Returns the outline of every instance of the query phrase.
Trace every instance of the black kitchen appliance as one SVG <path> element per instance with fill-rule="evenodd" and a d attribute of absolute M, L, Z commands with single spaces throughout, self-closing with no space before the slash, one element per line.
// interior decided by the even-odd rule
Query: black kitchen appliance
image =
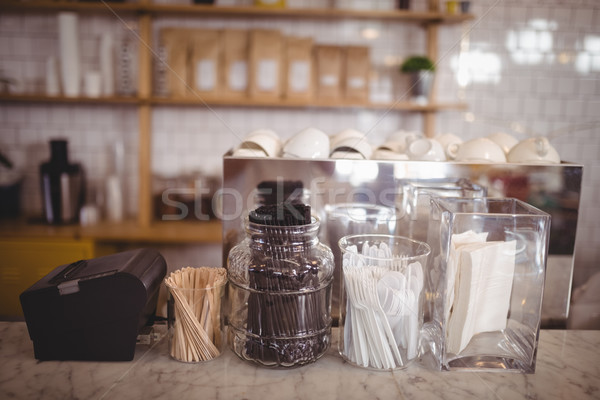
<path fill-rule="evenodd" d="M 77 163 L 70 163 L 68 156 L 68 142 L 65 140 L 50 140 L 51 156 L 50 160 L 40 165 L 40 179 L 44 212 L 46 221 L 51 224 L 74 223 L 78 221 L 80 210 L 84 200 L 85 187 L 84 172 L 82 166 Z"/>
<path fill-rule="evenodd" d="M 138 249 L 97 258 L 79 261 L 58 267 L 21 294 L 20 298 L 30 337 L 33 342 L 35 358 L 41 360 L 83 360 L 106 361 L 130 361 L 134 356 L 138 331 L 154 319 L 160 285 L 166 273 L 166 262 L 158 251 L 151 249 Z"/>

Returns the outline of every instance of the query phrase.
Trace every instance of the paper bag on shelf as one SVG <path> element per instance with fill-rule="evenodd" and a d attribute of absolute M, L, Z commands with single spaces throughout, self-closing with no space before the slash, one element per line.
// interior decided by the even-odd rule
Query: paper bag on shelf
<path fill-rule="evenodd" d="M 192 92 L 198 94 L 204 94 L 219 95 L 221 90 L 220 86 L 221 80 L 219 76 L 222 69 L 220 65 L 221 40 L 221 33 L 219 30 L 207 29 L 195 29 L 190 31 L 190 37 L 191 47 L 190 68 L 191 86 Z"/>
<path fill-rule="evenodd" d="M 345 50 L 345 57 L 344 66 L 345 70 L 344 77 L 344 96 L 346 100 L 358 103 L 367 103 L 369 96 L 370 53 L 368 47 L 356 46 L 348 46 Z"/>
<path fill-rule="evenodd" d="M 221 53 L 223 70 L 222 79 L 222 96 L 238 98 L 247 96 L 248 90 L 248 33 L 246 30 L 232 29 L 225 29 L 222 34 L 222 44 L 223 49 Z"/>
<path fill-rule="evenodd" d="M 250 97 L 257 99 L 274 100 L 280 98 L 282 93 L 282 57 L 284 45 L 281 34 L 278 30 L 255 29 L 250 31 L 250 45 L 249 49 L 250 69 Z"/>
<path fill-rule="evenodd" d="M 284 97 L 288 99 L 309 100 L 313 97 L 313 87 L 314 83 L 313 76 L 313 59 L 312 54 L 313 42 L 312 38 L 286 37 L 286 52 L 284 74 Z"/>
<path fill-rule="evenodd" d="M 342 76 L 343 72 L 342 57 L 342 48 L 338 46 L 321 45 L 316 47 L 315 56 L 316 54 L 316 82 L 317 98 L 321 99 L 338 101 L 342 96 Z"/>

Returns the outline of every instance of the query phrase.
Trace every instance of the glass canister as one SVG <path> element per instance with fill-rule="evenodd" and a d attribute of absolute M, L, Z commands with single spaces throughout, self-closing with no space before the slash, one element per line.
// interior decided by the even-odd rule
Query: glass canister
<path fill-rule="evenodd" d="M 541 321 L 541 312 L 549 238 L 550 215 L 520 200 L 509 198 L 433 198 L 428 242 L 432 248 L 432 263 L 425 283 L 435 295 L 430 298 L 432 319 L 425 322 L 423 343 L 430 347 L 423 349 L 423 358 L 436 367 L 447 370 L 468 370 L 513 371 L 527 373 L 535 372 L 537 348 Z"/>
<path fill-rule="evenodd" d="M 243 359 L 268 367 L 294 367 L 314 362 L 326 352 L 331 342 L 331 297 L 334 263 L 330 248 L 320 243 L 318 238 L 319 220 L 309 213 L 305 224 L 274 224 L 253 222 L 252 214 L 246 220 L 246 238 L 230 251 L 228 259 L 228 274 L 230 285 L 230 306 L 228 342 L 234 353 Z M 310 209 L 309 205 L 287 205 L 291 208 L 301 206 Z"/>
<path fill-rule="evenodd" d="M 323 242 L 330 246 L 334 254 L 335 266 L 333 286 L 332 315 L 334 322 L 339 322 L 341 313 L 340 305 L 342 273 L 342 255 L 338 243 L 342 237 L 357 234 L 388 234 L 392 235 L 396 233 L 397 220 L 400 216 L 395 208 L 363 203 L 340 203 L 325 205 L 325 221 L 321 236 Z"/>
<path fill-rule="evenodd" d="M 192 363 L 213 360 L 222 354 L 224 338 L 222 311 L 222 300 L 226 291 L 227 277 L 225 268 L 209 267 L 201 267 L 197 268 L 187 267 L 171 273 L 165 280 L 165 284 L 168 290 L 168 324 L 169 354 L 175 360 Z"/>
<path fill-rule="evenodd" d="M 415 240 L 426 241 L 428 233 L 430 213 L 430 208 L 431 198 L 438 197 L 444 198 L 453 197 L 478 198 L 486 197 L 487 193 L 487 188 L 474 183 L 467 179 L 461 178 L 442 178 L 440 179 L 413 179 L 401 181 L 402 190 L 403 194 L 402 199 L 402 207 L 405 217 L 399 224 L 399 230 L 402 234 Z"/>
<path fill-rule="evenodd" d="M 345 236 L 338 241 L 342 253 L 343 278 L 341 303 L 342 315 L 340 322 L 338 349 L 341 356 L 352 365 L 375 370 L 391 370 L 405 367 L 418 356 L 418 348 L 423 317 L 422 308 L 425 269 L 431 249 L 426 243 L 399 236 L 380 234 Z"/>

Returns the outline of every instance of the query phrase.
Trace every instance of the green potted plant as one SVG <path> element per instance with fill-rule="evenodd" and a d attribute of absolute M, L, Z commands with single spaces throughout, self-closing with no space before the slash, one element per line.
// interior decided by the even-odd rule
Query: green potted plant
<path fill-rule="evenodd" d="M 413 100 L 419 103 L 427 103 L 430 93 L 432 85 L 435 68 L 435 65 L 431 59 L 426 56 L 416 55 L 406 58 L 400 67 L 400 72 L 410 75 L 410 88 Z"/>

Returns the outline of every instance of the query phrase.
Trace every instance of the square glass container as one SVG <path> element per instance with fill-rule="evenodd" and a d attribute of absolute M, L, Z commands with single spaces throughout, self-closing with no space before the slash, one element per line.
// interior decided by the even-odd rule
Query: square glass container
<path fill-rule="evenodd" d="M 431 201 L 431 212 L 428 241 L 432 249 L 432 262 L 427 271 L 425 290 L 428 303 L 425 312 L 424 338 L 422 352 L 442 370 L 491 370 L 530 373 L 535 372 L 550 227 L 550 215 L 520 200 L 509 198 L 445 198 L 433 197 Z"/>
<path fill-rule="evenodd" d="M 427 232 L 430 214 L 430 203 L 432 197 L 458 197 L 475 198 L 486 197 L 487 193 L 487 188 L 472 182 L 468 179 L 462 178 L 440 178 L 436 179 L 410 179 L 401 181 L 402 193 L 402 208 L 405 217 L 400 225 L 400 234 L 411 238 L 415 240 L 424 241 L 427 239 Z"/>

